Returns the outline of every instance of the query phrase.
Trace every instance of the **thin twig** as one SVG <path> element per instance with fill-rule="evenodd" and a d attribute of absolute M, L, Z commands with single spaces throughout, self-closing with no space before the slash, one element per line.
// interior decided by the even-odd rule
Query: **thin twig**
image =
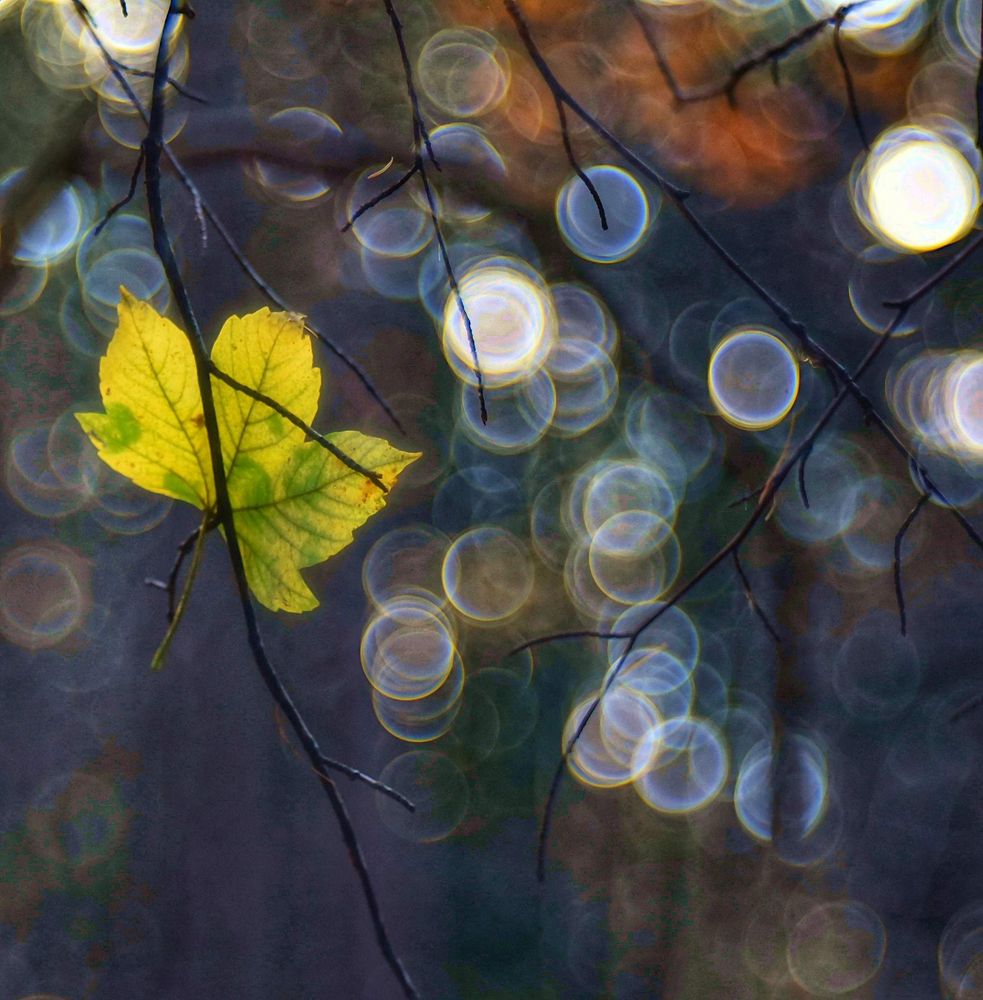
<path fill-rule="evenodd" d="M 389 493 L 380 475 L 367 469 L 336 446 L 327 438 L 270 396 L 241 382 L 219 368 L 213 361 L 208 360 L 208 369 L 214 377 L 244 395 L 267 406 L 298 428 L 308 437 L 341 461 L 346 467 L 368 479 L 384 493 Z"/>
<path fill-rule="evenodd" d="M 949 719 L 951 723 L 957 722 L 983 705 L 983 695 L 977 695 L 970 699 L 952 713 Z"/>
<path fill-rule="evenodd" d="M 673 96 L 677 102 L 683 102 L 683 93 L 679 86 L 651 26 L 650 21 L 642 12 L 636 0 L 624 0 L 624 4 L 637 23 L 663 77 Z"/>
<path fill-rule="evenodd" d="M 834 51 L 841 69 L 847 96 L 849 109 L 860 140 L 865 150 L 870 152 L 870 144 L 863 124 L 852 78 L 842 45 L 841 30 L 844 19 L 849 9 L 841 6 L 834 16 L 835 20 L 833 26 L 833 43 Z"/>
<path fill-rule="evenodd" d="M 686 92 L 679 88 L 669 70 L 664 57 L 642 14 L 631 4 L 646 41 L 679 104 L 704 102 L 720 96 L 725 96 L 731 106 L 736 106 L 736 91 L 742 80 L 753 71 L 765 65 L 770 65 L 774 84 L 779 85 L 778 68 L 781 60 L 795 50 L 805 45 L 822 33 L 827 27 L 833 27 L 835 36 L 846 17 L 852 12 L 874 0 L 859 0 L 839 7 L 833 14 L 807 25 L 786 38 L 756 53 L 734 66 L 723 82 Z M 845 62 L 841 60 L 852 108 L 853 90 L 849 72 Z M 840 45 L 834 36 L 834 45 Z"/>
<path fill-rule="evenodd" d="M 751 514 L 737 532 L 693 575 L 666 601 L 651 614 L 632 632 L 597 696 L 593 700 L 566 744 L 552 780 L 539 832 L 537 855 L 537 878 L 542 882 L 545 878 L 546 853 L 556 796 L 569 757 L 590 720 L 619 674 L 628 656 L 643 632 L 654 624 L 664 613 L 677 604 L 738 549 L 764 515 L 773 498 L 802 453 L 807 443 L 817 437 L 831 419 L 848 394 L 848 388 L 843 384 L 801 444 L 794 448 L 790 456 L 776 465 L 759 495 L 758 500 Z M 887 344 L 893 332 L 907 311 L 905 306 L 867 352 L 854 374 L 854 380 L 861 376 Z"/>
<path fill-rule="evenodd" d="M 763 487 L 757 487 L 755 489 L 728 503 L 728 508 L 731 509 L 742 505 L 749 501 L 757 498 L 760 494 Z"/>
<path fill-rule="evenodd" d="M 907 631 L 906 610 L 902 582 L 902 558 L 901 551 L 904 538 L 907 532 L 929 499 L 929 493 L 922 493 L 897 532 L 894 543 L 894 583 L 899 613 L 901 634 L 906 635 Z"/>
<path fill-rule="evenodd" d="M 601 640 L 622 639 L 629 639 L 632 633 L 623 633 L 592 630 L 577 630 L 534 638 L 520 644 L 509 651 L 508 656 L 517 654 L 540 645 L 548 644 L 556 641 L 571 640 L 585 638 L 593 638 Z"/>
<path fill-rule="evenodd" d="M 753 590 L 739 558 L 738 550 L 736 547 L 732 552 L 732 557 L 735 569 L 741 583 L 745 595 L 751 608 L 761 621 L 764 627 L 776 644 L 781 644 L 781 637 L 754 596 Z"/>
<path fill-rule="evenodd" d="M 810 503 L 806 485 L 806 464 L 812 452 L 811 444 L 803 453 L 799 461 L 798 470 L 798 486 L 803 505 L 806 509 L 810 509 Z"/>
<path fill-rule="evenodd" d="M 402 24 L 392 0 L 384 0 L 384 5 L 399 49 L 407 92 L 411 105 L 414 127 L 414 148 L 418 148 L 418 143 L 421 139 L 431 162 L 439 172 L 441 168 L 433 150 L 429 133 L 423 116 L 417 91 L 415 86 L 412 65 L 404 37 Z"/>
<path fill-rule="evenodd" d="M 402 188 L 420 169 L 420 162 L 418 158 L 411 167 L 407 170 L 393 183 L 376 195 L 362 204 L 354 211 L 340 231 L 346 233 L 360 217 L 370 210 L 390 197 Z"/>
<path fill-rule="evenodd" d="M 200 526 L 190 537 L 194 540 L 193 555 L 180 600 L 175 608 L 173 604 L 174 591 L 172 586 L 169 592 L 168 627 L 151 661 L 151 670 L 160 670 L 164 665 L 168 651 L 185 612 L 199 567 L 204 546 L 203 544 L 210 516 L 206 513 Z M 179 550 L 179 565 L 184 553 Z"/>
<path fill-rule="evenodd" d="M 286 302 L 279 294 L 259 273 L 238 245 L 228 228 L 203 196 L 188 172 L 169 145 L 164 145 L 163 153 L 194 202 L 196 213 L 203 215 L 218 233 L 232 257 L 246 276 L 269 301 L 283 311 L 295 313 L 302 312 Z M 401 433 L 405 433 L 404 426 L 363 369 L 357 362 L 313 324 L 306 322 L 304 327 L 344 364 L 360 381 L 368 394 Z M 130 103 L 146 125 L 149 124 L 148 114 L 114 58 L 101 39 L 90 13 L 82 0 L 71 0 L 83 24 Z"/>
<path fill-rule="evenodd" d="M 603 202 L 595 186 L 588 175 L 581 167 L 574 152 L 569 132 L 565 109 L 562 101 L 554 94 L 554 101 L 559 121 L 562 141 L 567 156 L 568 162 L 590 194 L 596 206 L 602 230 L 607 231 L 609 227 Z"/>
<path fill-rule="evenodd" d="M 176 598 L 176 588 L 178 576 L 183 563 L 198 538 L 202 528 L 198 527 L 178 545 L 176 557 L 166 582 L 153 578 L 144 579 L 145 584 L 163 590 L 167 593 L 168 601 L 167 620 L 169 624 L 174 622 Z M 209 530 L 215 524 L 206 522 L 205 531 Z"/>
<path fill-rule="evenodd" d="M 265 650 L 246 578 L 225 472 L 207 348 L 167 234 L 162 202 L 160 165 L 163 147 L 164 107 L 163 93 L 166 85 L 169 43 L 183 10 L 176 0 L 172 0 L 164 23 L 156 59 L 153 92 L 146 140 L 146 189 L 154 246 L 162 264 L 183 319 L 194 357 L 215 485 L 217 517 L 223 529 L 253 657 L 272 697 L 288 719 L 316 768 L 324 760 L 317 742 L 293 703 Z M 369 909 L 379 947 L 407 997 L 418 997 L 417 992 L 392 947 L 357 837 L 343 800 L 333 780 L 321 772 L 319 777 L 334 812 Z"/>
<path fill-rule="evenodd" d="M 125 196 L 110 207 L 93 231 L 93 237 L 98 236 L 110 219 L 133 199 L 143 166 L 145 153 L 141 144 L 136 163 L 130 179 L 128 190 Z"/>
<path fill-rule="evenodd" d="M 412 109 L 413 139 L 415 157 L 411 173 L 418 174 L 428 205 L 432 226 L 443 266 L 460 314 L 464 323 L 475 374 L 481 421 L 487 425 L 488 417 L 482 372 L 471 320 L 466 308 L 448 251 L 421 147 L 425 148 L 431 163 L 440 171 L 440 167 L 433 151 L 429 133 L 421 110 L 410 59 L 403 32 L 403 27 L 392 0 L 383 0 L 398 47 L 403 68 L 405 85 Z M 402 181 L 389 190 L 387 197 L 401 186 Z M 373 203 L 379 204 L 380 198 Z"/>
<path fill-rule="evenodd" d="M 208 99 L 192 91 L 170 76 L 166 82 L 170 86 L 178 93 L 188 99 L 201 104 L 209 104 Z M 153 72 L 133 67 L 117 61 L 116 64 L 125 72 L 131 75 L 149 78 L 153 78 Z"/>

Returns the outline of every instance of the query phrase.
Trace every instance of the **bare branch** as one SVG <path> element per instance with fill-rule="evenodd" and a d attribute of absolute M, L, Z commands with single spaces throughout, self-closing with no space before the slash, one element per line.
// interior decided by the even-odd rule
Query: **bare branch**
<path fill-rule="evenodd" d="M 319 770 L 325 761 L 316 740 L 293 703 L 265 650 L 245 573 L 222 456 L 219 427 L 211 381 L 211 369 L 205 343 L 167 233 L 162 201 L 160 164 L 164 145 L 164 90 L 168 73 L 168 53 L 170 40 L 185 9 L 171 0 L 157 52 L 153 90 L 145 147 L 147 199 L 154 245 L 183 319 L 194 357 L 197 380 L 201 398 L 216 494 L 216 516 L 223 529 L 253 657 L 271 695 L 290 722 L 315 768 L 334 812 L 369 909 L 379 947 L 407 997 L 419 996 L 394 951 L 385 926 L 363 854 L 344 802 L 332 779 Z"/>
<path fill-rule="evenodd" d="M 605 126 L 585 109 L 557 79 L 536 44 L 517 0 L 502 0 L 531 59 L 551 92 L 627 162 L 659 187 L 700 239 L 713 251 L 736 277 L 750 288 L 802 345 L 807 361 L 814 360 L 827 370 L 836 391 L 837 380 L 845 384 L 869 420 L 873 421 L 899 453 L 918 468 L 921 475 L 928 478 L 928 473 L 886 420 L 875 410 L 869 396 L 861 390 L 844 366 L 832 355 L 813 340 L 804 326 L 779 299 L 747 271 L 723 246 L 689 207 L 685 200 L 689 193 L 668 180 L 622 142 Z M 906 300 L 909 305 L 925 296 L 983 242 L 982 232 L 948 261 L 947 266 L 909 295 Z M 952 515 L 977 546 L 983 549 L 983 539 L 957 507 L 948 505 Z M 842 9 L 853 10 L 872 0 L 861 0 Z M 905 303 L 893 300 L 883 305 L 897 309 Z M 931 488 L 942 496 L 933 483 Z"/>
<path fill-rule="evenodd" d="M 798 468 L 798 486 L 803 505 L 806 509 L 810 509 L 810 504 L 806 486 L 806 464 L 812 452 L 812 445 L 803 452 L 799 461 Z"/>
<path fill-rule="evenodd" d="M 182 96 L 197 103 L 204 104 L 209 104 L 208 99 L 192 91 L 176 80 L 169 76 L 167 80 L 167 85 L 171 87 Z M 131 75 L 148 78 L 153 78 L 153 72 L 129 66 L 114 60 L 117 66 L 123 71 Z"/>
<path fill-rule="evenodd" d="M 595 186 L 588 175 L 580 166 L 573 149 L 563 102 L 554 94 L 554 101 L 559 121 L 562 141 L 569 163 L 590 194 L 596 206 L 602 230 L 607 231 L 608 225 L 603 202 Z"/>
<path fill-rule="evenodd" d="M 929 279 L 893 306 L 896 310 L 895 316 L 870 347 L 847 382 L 843 383 L 825 409 L 799 444 L 780 457 L 759 495 L 753 511 L 736 533 L 710 559 L 664 602 L 638 625 L 628 638 L 624 648 L 610 670 L 598 694 L 588 707 L 567 743 L 552 780 L 539 833 L 537 855 L 537 876 L 541 882 L 545 877 L 545 860 L 556 797 L 569 757 L 590 720 L 619 674 L 629 654 L 643 633 L 710 575 L 724 560 L 736 553 L 763 516 L 791 470 L 818 438 L 850 392 L 850 386 L 862 377 L 890 341 L 895 331 L 915 304 L 948 277 L 974 250 L 968 247 L 952 258 Z M 515 0 L 504 0 L 510 6 Z M 565 633 L 555 638 L 568 638 Z"/>
<path fill-rule="evenodd" d="M 659 43 L 649 19 L 642 12 L 636 0 L 624 0 L 625 6 L 636 21 L 666 83 L 677 102 L 682 102 L 684 97 Z"/>
<path fill-rule="evenodd" d="M 173 622 L 175 615 L 177 581 L 183 562 L 196 542 L 203 527 L 206 531 L 215 526 L 214 522 L 198 527 L 185 538 L 178 546 L 176 557 L 166 582 L 153 578 L 144 579 L 145 584 L 165 591 L 168 599 L 167 622 Z"/>

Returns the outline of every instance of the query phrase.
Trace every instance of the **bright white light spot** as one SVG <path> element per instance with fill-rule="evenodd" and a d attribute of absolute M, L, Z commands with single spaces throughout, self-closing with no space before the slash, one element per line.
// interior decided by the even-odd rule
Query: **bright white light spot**
<path fill-rule="evenodd" d="M 472 328 L 481 372 L 490 385 L 501 385 L 527 378 L 541 367 L 555 337 L 556 321 L 552 303 L 546 290 L 518 268 L 494 265 L 475 268 L 460 280 L 460 290 Z M 447 298 L 444 311 L 443 340 L 445 354 L 458 375 L 470 381 L 475 366 L 466 324 L 455 295 L 451 293 Z"/>
<path fill-rule="evenodd" d="M 909 251 L 922 252 L 945 246 L 958 240 L 973 226 L 979 206 L 979 185 L 974 171 L 960 151 L 940 137 L 919 129 L 916 137 L 886 137 L 875 146 L 864 168 L 864 181 L 870 228 L 883 242 Z"/>

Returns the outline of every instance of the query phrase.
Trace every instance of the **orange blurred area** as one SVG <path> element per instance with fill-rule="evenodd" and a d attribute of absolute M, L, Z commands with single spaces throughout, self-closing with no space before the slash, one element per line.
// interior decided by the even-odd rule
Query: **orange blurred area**
<path fill-rule="evenodd" d="M 698 6 L 643 13 L 685 100 L 677 101 L 635 19 L 622 7 L 607 9 L 598 4 L 576 8 L 549 0 L 534 0 L 521 5 L 535 40 L 557 78 L 585 108 L 634 149 L 655 148 L 655 165 L 671 179 L 736 207 L 762 207 L 806 186 L 828 171 L 839 155 L 831 136 L 848 113 L 843 76 L 831 45 L 831 28 L 789 55 L 780 64 L 780 85 L 776 87 L 769 64 L 758 66 L 740 78 L 732 103 L 722 94 L 694 101 L 689 97 L 724 88 L 734 67 L 744 58 L 788 37 L 789 31 L 762 34 L 760 18 L 749 18 L 748 26 L 716 10 Z M 568 171 L 554 98 L 528 57 L 503 6 L 480 4 L 467 0 L 446 0 L 439 8 L 450 23 L 461 22 L 492 31 L 508 51 L 513 70 L 508 94 L 487 123 L 507 161 L 519 165 L 510 176 L 524 198 L 544 202 Z M 861 107 L 893 116 L 903 112 L 908 85 L 919 64 L 916 54 L 873 56 L 843 40 Z M 568 108 L 568 127 L 578 157 L 586 166 L 602 155 L 600 139 Z M 556 148 L 555 161 L 541 155 L 543 145 Z"/>

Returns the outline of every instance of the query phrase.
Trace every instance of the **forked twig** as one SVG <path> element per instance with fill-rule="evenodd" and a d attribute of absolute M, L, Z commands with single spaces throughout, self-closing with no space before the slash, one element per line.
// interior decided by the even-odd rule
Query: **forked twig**
<path fill-rule="evenodd" d="M 776 86 L 780 85 L 779 69 L 781 60 L 795 50 L 807 44 L 829 27 L 833 27 L 833 46 L 844 80 L 849 109 L 857 132 L 865 149 L 870 148 L 862 122 L 852 78 L 842 47 L 841 26 L 849 14 L 873 0 L 860 0 L 840 6 L 833 14 L 808 25 L 783 40 L 753 55 L 736 65 L 723 83 L 687 92 L 679 86 L 648 20 L 638 7 L 637 0 L 625 0 L 677 104 L 702 102 L 724 95 L 731 107 L 736 107 L 736 92 L 741 81 L 753 71 L 765 65 L 770 65 L 772 78 Z"/>
<path fill-rule="evenodd" d="M 434 153 L 429 132 L 422 114 L 411 62 L 403 33 L 403 27 L 395 7 L 393 0 L 384 0 L 384 4 L 400 54 L 407 94 L 411 104 L 414 157 L 413 165 L 392 185 L 360 206 L 347 221 L 342 231 L 347 231 L 358 218 L 396 192 L 415 175 L 419 175 L 428 206 L 430 218 L 441 261 L 459 312 L 464 324 L 473 364 L 482 423 L 486 424 L 488 419 L 483 376 L 472 325 L 448 251 L 424 157 L 424 150 L 431 164 L 440 171 L 440 165 Z"/>

